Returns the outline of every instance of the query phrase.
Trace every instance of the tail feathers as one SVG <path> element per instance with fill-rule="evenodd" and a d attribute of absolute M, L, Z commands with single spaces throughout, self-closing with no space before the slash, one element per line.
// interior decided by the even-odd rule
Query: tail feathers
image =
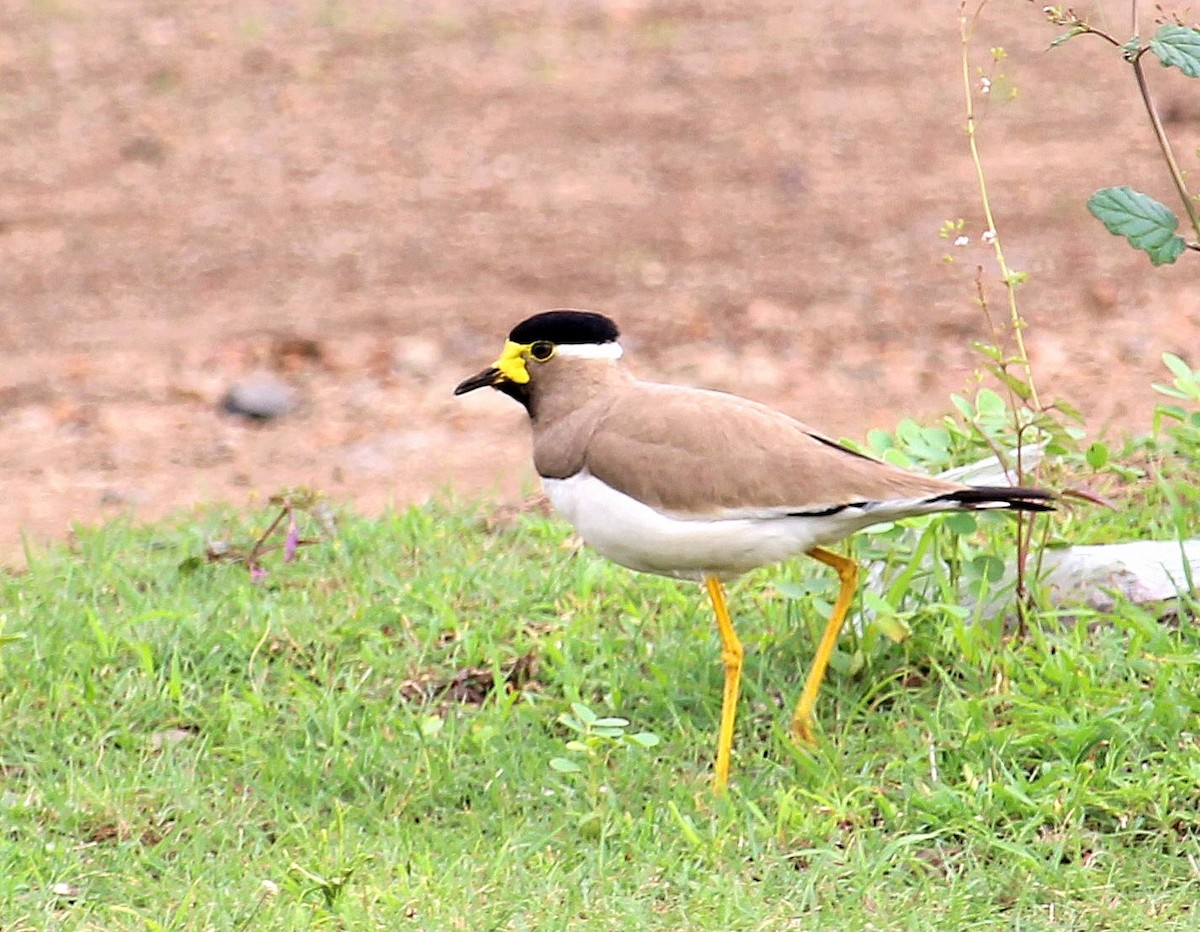
<path fill-rule="evenodd" d="M 939 495 L 927 500 L 932 503 L 941 502 L 952 503 L 968 510 L 1001 509 L 1028 512 L 1046 512 L 1055 510 L 1055 495 L 1048 491 L 1029 487 L 1007 486 L 972 486 L 963 489 Z"/>

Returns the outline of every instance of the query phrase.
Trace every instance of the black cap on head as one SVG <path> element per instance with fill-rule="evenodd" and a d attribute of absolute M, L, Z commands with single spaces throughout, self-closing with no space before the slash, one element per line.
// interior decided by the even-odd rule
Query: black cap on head
<path fill-rule="evenodd" d="M 598 313 L 566 309 L 544 311 L 531 317 L 514 327 L 508 339 L 519 344 L 528 344 L 539 341 L 546 341 L 558 344 L 602 344 L 616 341 L 619 335 L 618 328 L 612 320 Z"/>

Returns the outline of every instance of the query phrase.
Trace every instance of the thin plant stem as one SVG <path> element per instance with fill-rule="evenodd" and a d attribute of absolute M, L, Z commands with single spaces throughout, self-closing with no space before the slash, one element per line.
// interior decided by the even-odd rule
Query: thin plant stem
<path fill-rule="evenodd" d="M 1041 407 L 1022 333 L 1025 326 L 1018 309 L 1016 291 L 1016 280 L 1005 259 L 1001 241 L 991 206 L 977 138 L 977 127 L 973 101 L 969 52 L 971 32 L 966 11 L 966 0 L 960 0 L 961 65 L 966 113 L 966 129 L 969 147 L 987 228 L 992 234 L 991 244 L 1005 285 L 1008 302 L 1010 321 L 1017 350 L 1018 362 L 1025 371 L 1026 383 L 1030 390 L 1030 403 L 1035 410 Z"/>
<path fill-rule="evenodd" d="M 1131 61 L 1140 93 L 1145 107 L 1150 118 L 1153 130 L 1177 191 L 1183 203 L 1194 231 L 1200 238 L 1200 214 L 1193 199 L 1188 192 L 1185 182 L 1149 88 L 1142 63 L 1143 47 Z M 1132 35 L 1140 36 L 1138 0 L 1131 0 L 1131 15 Z"/>
<path fill-rule="evenodd" d="M 1028 404 L 1035 411 L 1043 410 L 1040 402 L 1023 336 L 1024 322 L 1019 313 L 1016 290 L 1017 280 L 1007 263 L 991 205 L 979 147 L 970 68 L 970 43 L 972 31 L 966 9 L 967 0 L 960 0 L 959 7 L 961 50 L 961 63 L 968 143 L 986 224 L 991 234 L 991 243 L 1006 291 L 1010 323 L 1017 352 L 1015 363 L 1024 370 L 1024 383 L 1029 389 Z M 1023 637 L 1027 629 L 1027 609 L 1030 598 L 1027 582 L 1026 566 L 1032 541 L 1034 522 L 1022 514 L 1017 514 L 1016 543 L 1017 549 L 1015 599 L 1019 637 Z M 1024 470 L 1020 452 L 1028 425 L 1021 416 L 1022 403 L 1010 385 L 1006 384 L 1011 408 L 1014 412 L 1017 448 L 1017 474 L 1019 483 L 1024 481 Z M 994 331 L 980 278 L 977 282 L 981 303 Z M 1003 360 L 999 364 L 1003 370 L 1009 364 Z"/>
<path fill-rule="evenodd" d="M 1138 87 L 1156 138 L 1172 179 L 1186 211 L 1194 231 L 1200 238 L 1200 215 L 1194 200 L 1189 193 L 1182 174 L 1158 112 L 1157 107 L 1150 92 L 1142 64 L 1142 57 L 1139 53 L 1132 63 Z"/>
<path fill-rule="evenodd" d="M 257 559 L 266 552 L 265 544 L 280 524 L 291 512 L 290 508 L 284 507 L 275 518 L 268 527 L 255 542 L 248 557 L 247 562 L 252 564 L 257 562 Z"/>

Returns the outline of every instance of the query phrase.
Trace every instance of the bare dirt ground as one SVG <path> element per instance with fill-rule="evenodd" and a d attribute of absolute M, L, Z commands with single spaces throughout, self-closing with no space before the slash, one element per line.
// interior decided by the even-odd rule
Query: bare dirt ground
<path fill-rule="evenodd" d="M 467 495 L 515 496 L 531 476 L 523 412 L 502 397 L 451 398 L 454 383 L 493 359 L 510 325 L 538 308 L 572 306 L 605 310 L 622 323 L 628 355 L 641 375 L 739 391 L 843 435 L 948 410 L 948 393 L 971 387 L 971 340 L 988 335 L 974 296 L 974 266 L 984 264 L 992 303 L 1002 305 L 966 152 L 955 5 L 943 1 L 845 4 L 676 0 L 485 3 L 468 0 L 176 3 L 159 0 L 47 0 L 0 6 L 0 563 L 19 563 L 21 533 L 38 542 L 122 513 L 146 520 L 206 499 L 246 503 L 287 485 L 308 484 L 368 512 L 453 488 Z M 1021 296 L 1042 389 L 1076 402 L 1095 429 L 1146 427 L 1164 350 L 1196 359 L 1200 338 L 1196 260 L 1157 270 L 1087 216 L 1083 201 L 1099 185 L 1128 183 L 1177 208 L 1128 69 L 1094 39 L 1046 52 L 1054 33 L 1034 4 L 1011 0 L 986 7 L 974 53 L 981 66 L 995 44 L 1008 52 L 982 110 L 984 156 L 1009 261 L 1032 275 Z M 294 385 L 303 401 L 294 413 L 266 425 L 248 424 L 218 410 L 227 387 L 256 369 L 270 369 Z M 1200 111 L 1196 83 L 1153 65 L 1150 75 L 1187 168 L 1196 169 Z M 973 244 L 956 250 L 936 235 L 943 220 L 962 217 Z M 1105 3 L 1098 18 L 1124 36 L 1127 4 Z"/>

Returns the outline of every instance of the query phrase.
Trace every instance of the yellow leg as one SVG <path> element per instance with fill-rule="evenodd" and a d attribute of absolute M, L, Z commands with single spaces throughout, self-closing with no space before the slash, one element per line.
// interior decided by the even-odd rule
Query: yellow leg
<path fill-rule="evenodd" d="M 722 657 L 725 667 L 725 676 L 715 769 L 714 789 L 722 793 L 728 784 L 733 735 L 743 661 L 743 649 L 731 622 L 720 581 L 715 576 L 706 576 L 704 580 L 715 612 L 722 649 Z"/>
<path fill-rule="evenodd" d="M 792 724 L 792 732 L 796 739 L 809 744 L 816 744 L 813 728 L 813 715 L 816 701 L 828 664 L 856 590 L 857 580 L 857 565 L 853 560 L 821 548 L 813 548 L 808 555 L 833 568 L 838 573 L 840 584 L 838 596 L 813 660 L 803 691 L 795 709 Z"/>

